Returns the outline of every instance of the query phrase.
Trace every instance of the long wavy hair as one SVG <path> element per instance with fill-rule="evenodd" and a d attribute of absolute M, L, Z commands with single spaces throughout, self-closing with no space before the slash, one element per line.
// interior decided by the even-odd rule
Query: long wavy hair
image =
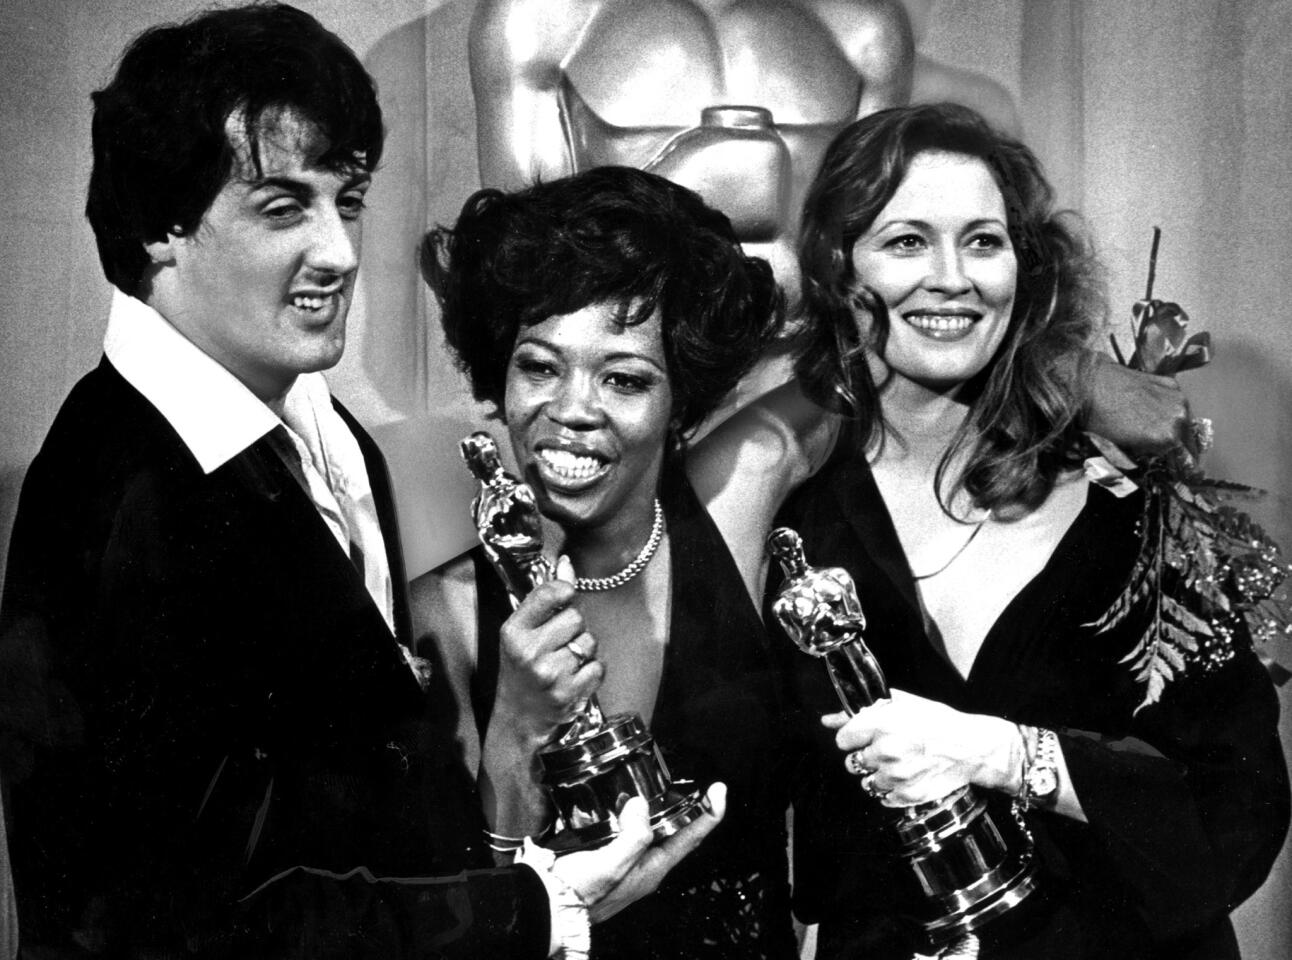
<path fill-rule="evenodd" d="M 1078 374 L 1082 356 L 1103 316 L 1103 300 L 1092 255 L 1075 213 L 1055 211 L 1053 192 L 1034 153 L 1020 142 L 991 128 L 976 112 L 955 104 L 897 107 L 870 115 L 842 130 L 831 143 L 805 199 L 798 252 L 802 275 L 801 325 L 796 370 L 806 392 L 820 405 L 855 419 L 857 440 L 868 450 L 888 436 L 877 384 L 866 361 L 869 353 L 883 354 L 890 327 L 886 308 L 856 274 L 851 256 L 854 245 L 897 191 L 915 157 L 924 152 L 946 152 L 980 159 L 989 168 L 1004 198 L 1008 232 L 1018 263 L 1014 308 L 1005 338 L 987 367 L 967 386 L 971 410 L 939 463 L 935 484 L 944 509 L 950 495 L 962 488 L 978 507 L 1006 516 L 1031 511 L 1047 498 L 1059 474 L 1079 462 L 1075 450 L 1084 395 Z M 964 467 L 949 490 L 943 490 L 949 464 L 963 453 Z M 859 311 L 869 316 L 870 323 L 859 322 Z"/>

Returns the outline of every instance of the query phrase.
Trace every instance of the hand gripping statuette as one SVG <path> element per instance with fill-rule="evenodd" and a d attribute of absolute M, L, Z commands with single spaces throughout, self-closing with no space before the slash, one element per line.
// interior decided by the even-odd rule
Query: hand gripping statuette
<path fill-rule="evenodd" d="M 961 937 L 1014 907 L 1036 888 L 1036 870 L 1029 836 L 1012 816 L 993 816 L 981 794 L 967 785 L 938 800 L 892 811 L 897 848 L 919 891 L 915 912 L 931 942 L 940 945 Z M 789 528 L 778 528 L 768 538 L 768 551 L 779 561 L 786 579 L 772 606 L 775 618 L 801 651 L 824 660 L 839 700 L 849 715 L 890 695 L 883 672 L 864 640 L 866 622 L 852 577 L 844 569 L 809 567 L 806 562 L 801 537 Z"/>
<path fill-rule="evenodd" d="M 618 814 L 629 798 L 642 795 L 648 802 L 655 836 L 667 837 L 698 818 L 707 807 L 702 793 L 686 781 L 673 782 L 653 738 L 638 715 L 623 714 L 604 717 L 595 696 L 580 704 L 573 719 L 553 742 L 538 752 L 543 782 L 558 812 L 558 832 L 545 845 L 560 853 L 602 846 L 619 832 Z M 490 560 L 515 602 L 554 575 L 552 566 L 543 555 L 541 521 L 531 488 L 503 470 L 495 443 L 489 434 L 477 431 L 460 442 L 464 461 L 481 486 L 471 508 L 479 537 Z"/>

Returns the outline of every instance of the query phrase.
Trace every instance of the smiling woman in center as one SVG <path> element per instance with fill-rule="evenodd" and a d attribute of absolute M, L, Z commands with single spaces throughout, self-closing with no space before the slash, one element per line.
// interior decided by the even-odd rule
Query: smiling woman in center
<path fill-rule="evenodd" d="M 433 630 L 459 708 L 459 740 L 479 788 L 494 848 L 547 828 L 551 813 L 538 781 L 535 751 L 550 741 L 578 701 L 594 690 L 607 714 L 636 713 L 648 724 L 674 779 L 728 785 L 727 816 L 704 845 L 675 870 L 656 893 L 592 930 L 592 957 L 795 957 L 785 852 L 785 789 L 774 771 L 784 733 L 775 667 L 749 586 L 728 545 L 749 540 L 738 532 L 743 511 L 708 507 L 702 486 L 688 477 L 687 439 L 757 360 L 781 324 L 781 300 L 767 263 L 742 254 L 728 220 L 691 192 L 656 175 L 626 168 L 601 168 L 511 194 L 486 189 L 468 200 L 454 228 L 431 231 L 423 248 L 425 273 L 440 302 L 445 335 L 478 399 L 492 404 L 506 425 L 515 459 L 541 510 L 549 560 L 562 559 L 569 582 L 542 585 L 550 601 L 534 610 L 525 635 L 502 626 L 511 610 L 505 589 L 478 548 L 413 583 L 414 617 Z"/>

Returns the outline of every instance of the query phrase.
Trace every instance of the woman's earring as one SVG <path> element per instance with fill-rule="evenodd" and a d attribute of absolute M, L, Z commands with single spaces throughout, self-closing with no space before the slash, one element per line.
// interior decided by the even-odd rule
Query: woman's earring
<path fill-rule="evenodd" d="M 667 428 L 665 442 L 666 453 L 671 458 L 678 458 L 685 452 L 686 442 L 679 422 L 671 419 Z"/>

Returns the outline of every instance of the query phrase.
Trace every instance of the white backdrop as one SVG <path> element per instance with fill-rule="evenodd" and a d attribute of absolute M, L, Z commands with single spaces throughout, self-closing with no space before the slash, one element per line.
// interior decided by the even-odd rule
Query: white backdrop
<path fill-rule="evenodd" d="M 1156 295 L 1180 301 L 1217 343 L 1217 361 L 1185 380 L 1196 410 L 1214 418 L 1218 440 L 1207 465 L 1211 473 L 1265 487 L 1271 494 L 1254 512 L 1292 547 L 1292 435 L 1292 326 L 1284 290 L 1292 249 L 1292 111 L 1292 3 L 1280 0 L 942 0 L 934 2 L 920 52 L 943 66 L 983 73 L 1014 97 L 1025 137 L 1045 159 L 1065 201 L 1085 213 L 1108 267 L 1110 305 L 1120 330 L 1142 288 L 1151 226 L 1164 228 Z M 374 188 L 351 342 L 333 387 L 383 439 L 397 475 L 413 573 L 456 551 L 465 534 L 462 500 L 466 487 L 453 444 L 478 413 L 440 353 L 433 312 L 414 269 L 416 242 L 428 224 L 450 220 L 478 181 L 465 46 L 473 0 L 296 0 L 354 46 L 379 81 L 390 134 L 387 158 Z M 109 295 L 82 212 L 89 160 L 89 92 L 104 82 L 127 39 L 152 22 L 182 16 L 199 5 L 179 0 L 5 0 L 0 6 L 0 258 L 6 277 L 0 322 L 0 543 L 6 541 L 21 477 L 68 388 L 97 361 Z M 1245 956 L 1257 960 L 1292 957 L 1291 878 L 1286 850 L 1274 878 L 1238 915 Z"/>

